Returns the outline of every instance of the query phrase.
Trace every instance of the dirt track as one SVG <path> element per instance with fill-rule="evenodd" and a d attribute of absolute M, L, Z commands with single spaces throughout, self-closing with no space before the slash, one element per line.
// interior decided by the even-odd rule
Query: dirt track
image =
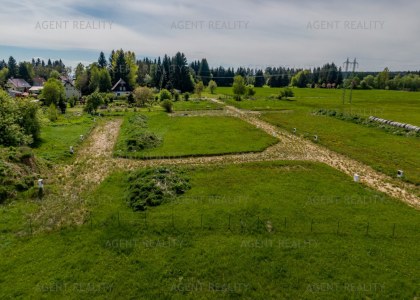
<path fill-rule="evenodd" d="M 60 167 L 54 173 L 64 189 L 58 193 L 46 198 L 41 207 L 34 217 L 41 222 L 48 223 L 51 228 L 67 224 L 78 224 L 83 223 L 87 212 L 84 201 L 79 197 L 83 193 L 92 191 L 112 172 L 116 170 L 130 170 L 141 167 L 161 165 L 195 165 L 239 163 L 257 161 L 292 160 L 305 160 L 322 162 L 351 176 L 356 173 L 360 175 L 361 183 L 399 199 L 416 208 L 420 209 L 420 199 L 415 195 L 418 191 L 415 186 L 398 181 L 374 170 L 370 167 L 316 144 L 287 132 L 259 119 L 258 112 L 243 111 L 231 106 L 225 106 L 224 112 L 220 110 L 220 114 L 233 116 L 241 119 L 257 127 L 271 135 L 279 139 L 279 143 L 259 153 L 254 153 L 201 157 L 170 159 L 142 160 L 132 160 L 112 157 L 113 148 L 117 139 L 122 120 L 112 120 L 95 128 L 85 143 L 83 148 L 78 151 L 76 160 L 72 165 Z"/>

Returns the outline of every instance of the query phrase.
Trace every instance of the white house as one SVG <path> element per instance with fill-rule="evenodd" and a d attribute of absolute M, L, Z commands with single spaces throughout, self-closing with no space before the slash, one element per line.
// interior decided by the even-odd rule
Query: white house
<path fill-rule="evenodd" d="M 67 100 L 68 99 L 74 97 L 78 98 L 78 100 L 81 96 L 81 93 L 74 85 L 71 81 L 71 80 L 65 77 L 62 77 L 60 78 L 65 90 L 65 95 Z"/>

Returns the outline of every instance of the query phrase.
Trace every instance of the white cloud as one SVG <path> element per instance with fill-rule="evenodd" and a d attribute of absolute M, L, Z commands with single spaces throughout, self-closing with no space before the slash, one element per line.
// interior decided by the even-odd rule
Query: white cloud
<path fill-rule="evenodd" d="M 0 18 L 1 45 L 67 51 L 78 50 L 97 51 L 121 48 L 133 50 L 140 56 L 156 56 L 183 51 L 190 60 L 207 57 L 211 65 L 283 65 L 307 67 L 321 64 L 328 61 L 334 61 L 339 64 L 348 56 L 360 58 L 360 70 L 377 70 L 389 65 L 392 69 L 420 69 L 420 61 L 418 57 L 420 21 L 416 14 L 420 9 L 420 3 L 406 0 L 398 2 L 393 1 L 369 2 L 360 0 L 335 2 L 330 0 L 310 1 L 230 0 L 219 0 L 200 2 L 190 0 L 176 1 L 168 0 L 157 2 L 151 0 L 135 1 L 124 0 L 116 2 L 108 0 L 100 1 L 63 0 L 59 1 L 23 0 L 19 1 L 3 0 Z M 73 26 L 73 21 L 94 22 L 108 22 L 108 27 L 101 29 L 78 29 Z M 68 21 L 66 29 L 37 29 L 36 24 L 43 21 Z M 246 28 L 224 29 L 208 28 L 216 22 L 247 22 Z M 174 29 L 173 24 L 192 22 L 204 22 L 204 27 L 192 29 Z M 308 28 L 308 24 L 338 21 L 337 26 L 324 29 Z M 377 21 L 375 28 L 346 27 L 346 22 L 370 24 Z"/>

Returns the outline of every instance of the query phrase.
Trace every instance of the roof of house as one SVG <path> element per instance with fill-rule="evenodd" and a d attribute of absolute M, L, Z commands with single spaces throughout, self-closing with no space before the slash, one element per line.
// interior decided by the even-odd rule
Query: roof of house
<path fill-rule="evenodd" d="M 17 88 L 30 88 L 31 86 L 30 84 L 23 79 L 13 78 L 11 78 L 7 81 L 14 85 Z"/>
<path fill-rule="evenodd" d="M 120 84 L 125 85 L 126 85 L 126 82 L 121 78 L 120 78 L 117 83 L 113 86 L 111 90 L 114 91 Z"/>
<path fill-rule="evenodd" d="M 33 82 L 34 86 L 44 86 L 42 85 L 46 82 L 44 78 L 40 77 L 35 77 L 34 79 L 33 77 Z"/>
<path fill-rule="evenodd" d="M 66 76 L 61 75 L 59 78 L 60 80 L 64 82 L 69 81 L 71 80 Z"/>

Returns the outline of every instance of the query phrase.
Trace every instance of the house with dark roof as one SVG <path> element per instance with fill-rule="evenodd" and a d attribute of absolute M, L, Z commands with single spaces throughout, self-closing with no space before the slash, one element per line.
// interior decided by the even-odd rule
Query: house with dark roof
<path fill-rule="evenodd" d="M 23 79 L 11 78 L 7 81 L 6 86 L 9 91 L 13 91 L 22 93 L 26 93 L 31 87 L 31 85 Z"/>
<path fill-rule="evenodd" d="M 111 91 L 117 96 L 127 95 L 131 93 L 132 92 L 130 88 L 126 82 L 122 79 L 120 78 L 116 84 L 112 87 Z"/>

